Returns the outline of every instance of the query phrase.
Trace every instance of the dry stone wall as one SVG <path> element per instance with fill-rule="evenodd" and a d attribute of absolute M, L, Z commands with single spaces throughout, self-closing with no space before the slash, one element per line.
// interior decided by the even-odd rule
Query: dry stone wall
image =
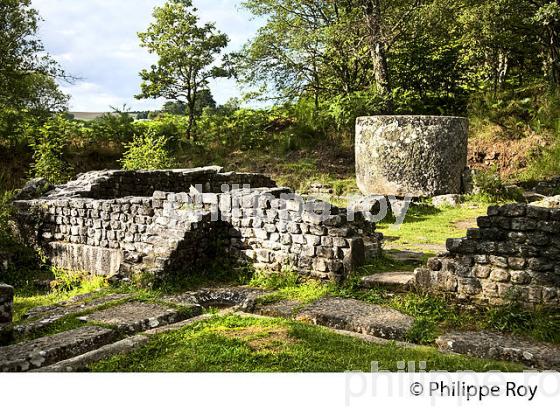
<path fill-rule="evenodd" d="M 80 177 L 80 184 L 75 181 L 35 200 L 16 201 L 20 223 L 46 252 L 52 263 L 69 269 L 90 271 L 99 274 L 125 277 L 137 272 L 149 272 L 161 277 L 167 274 L 203 267 L 209 260 L 224 256 L 254 264 L 259 268 L 275 270 L 290 267 L 303 274 L 338 279 L 362 264 L 365 256 L 363 235 L 377 238 L 374 224 L 369 223 L 359 214 L 349 218 L 345 210 L 332 207 L 325 202 L 303 199 L 285 188 L 273 188 L 274 182 L 262 175 L 223 173 L 214 167 L 194 170 L 144 172 L 136 174 L 113 172 L 86 174 Z M 112 194 L 130 193 L 134 188 L 126 188 L 121 178 L 133 178 L 136 183 L 134 192 L 149 193 L 149 196 L 129 196 L 111 199 L 104 198 Z M 168 188 L 171 182 L 164 179 L 160 186 L 155 176 L 181 179 L 178 188 L 186 192 L 165 192 L 161 187 Z M 119 186 L 110 188 L 107 177 Z M 93 198 L 87 197 L 89 188 Z"/>
<path fill-rule="evenodd" d="M 416 271 L 417 284 L 421 287 L 453 294 L 460 299 L 492 304 L 505 304 L 513 301 L 528 305 L 543 305 L 558 306 L 560 291 L 560 209 L 541 208 L 524 204 L 511 204 L 500 207 L 494 206 L 488 209 L 488 216 L 478 218 L 478 228 L 468 230 L 467 237 L 459 239 L 449 239 L 447 243 L 448 255 L 429 260 L 428 267 Z"/>

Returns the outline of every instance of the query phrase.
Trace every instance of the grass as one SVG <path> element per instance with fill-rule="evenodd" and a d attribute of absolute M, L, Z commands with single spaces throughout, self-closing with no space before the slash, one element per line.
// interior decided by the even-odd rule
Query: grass
<path fill-rule="evenodd" d="M 326 283 L 313 279 L 302 280 L 297 273 L 293 271 L 288 270 L 281 273 L 261 272 L 256 272 L 247 284 L 252 287 L 258 287 L 272 292 L 259 298 L 259 303 L 268 304 L 283 300 L 292 300 L 300 302 L 302 306 L 313 302 L 328 295 L 335 284 Z"/>
<path fill-rule="evenodd" d="M 45 306 L 49 306 L 66 301 L 77 296 L 97 292 L 100 297 L 106 293 L 99 292 L 107 287 L 106 277 L 97 276 L 90 276 L 82 279 L 79 284 L 67 290 L 57 290 L 46 292 L 40 292 L 27 288 L 16 288 L 16 292 L 14 298 L 14 324 L 20 322 L 28 311 L 36 307 Z"/>
<path fill-rule="evenodd" d="M 366 302 L 393 308 L 414 318 L 416 323 L 407 336 L 408 342 L 431 345 L 439 335 L 450 329 L 461 330 L 487 330 L 510 333 L 530 338 L 537 341 L 560 343 L 560 311 L 541 308 L 530 310 L 512 303 L 501 307 L 462 306 L 446 296 L 412 292 L 397 294 L 389 292 L 382 288 L 364 289 L 360 287 L 360 278 L 366 274 L 398 270 L 409 270 L 412 266 L 384 257 L 363 268 L 340 285 L 312 280 L 298 280 L 297 275 L 291 272 L 279 273 L 258 273 L 249 284 L 253 286 L 271 290 L 271 294 L 260 298 L 261 303 L 272 303 L 284 300 L 297 301 L 303 306 L 326 296 L 357 299 Z"/>
<path fill-rule="evenodd" d="M 388 218 L 378 224 L 378 231 L 384 234 L 391 243 L 402 248 L 423 250 L 422 245 L 444 245 L 447 239 L 465 236 L 466 230 L 468 226 L 476 227 L 476 217 L 486 214 L 487 204 L 468 202 L 456 208 L 436 208 L 427 204 L 412 204 L 401 227 L 392 227 L 394 219 Z"/>
<path fill-rule="evenodd" d="M 153 336 L 147 345 L 127 355 L 119 355 L 93 365 L 92 370 L 98 372 L 323 372 L 370 371 L 373 362 L 378 362 L 380 370 L 397 371 L 398 361 L 426 362 L 428 370 L 459 371 L 463 370 L 482 371 L 522 371 L 522 366 L 512 364 L 443 354 L 430 347 L 404 348 L 392 343 L 387 345 L 372 344 L 355 338 L 338 334 L 323 328 L 281 319 L 248 318 L 230 315 L 214 317 L 207 321 L 197 323 L 173 332 Z"/>

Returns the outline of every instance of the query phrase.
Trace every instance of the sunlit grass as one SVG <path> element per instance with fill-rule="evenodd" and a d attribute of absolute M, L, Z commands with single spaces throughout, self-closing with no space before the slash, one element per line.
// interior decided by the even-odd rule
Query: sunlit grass
<path fill-rule="evenodd" d="M 177 331 L 154 336 L 148 344 L 130 354 L 117 356 L 93 365 L 92 370 L 99 372 L 318 372 L 371 371 L 372 362 L 378 362 L 380 370 L 396 371 L 399 361 L 426 361 L 428 370 L 519 371 L 523 368 L 518 365 L 444 354 L 431 347 L 405 348 L 392 343 L 385 345 L 373 344 L 352 337 L 341 335 L 324 328 L 281 319 L 250 318 L 231 315 L 217 317 L 185 327 Z"/>

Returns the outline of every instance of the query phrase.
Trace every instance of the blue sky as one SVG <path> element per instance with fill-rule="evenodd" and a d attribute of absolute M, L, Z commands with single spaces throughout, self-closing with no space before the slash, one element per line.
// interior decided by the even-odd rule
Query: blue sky
<path fill-rule="evenodd" d="M 108 111 L 110 106 L 122 107 L 125 103 L 133 110 L 159 109 L 163 101 L 147 100 L 137 100 L 132 97 L 139 92 L 140 80 L 138 74 L 141 69 L 149 67 L 154 58 L 140 47 L 136 33 L 145 30 L 152 18 L 151 14 L 154 7 L 163 4 L 165 0 L 33 0 L 33 6 L 37 9 L 44 20 L 41 24 L 39 34 L 47 50 L 62 66 L 67 72 L 83 79 L 72 85 L 62 84 L 63 91 L 71 95 L 70 111 Z M 230 36 L 229 50 L 239 49 L 243 43 L 254 35 L 258 28 L 258 23 L 252 20 L 248 13 L 240 9 L 241 0 L 194 0 L 202 21 L 214 21 L 218 29 Z M 234 81 L 221 79 L 212 83 L 211 88 L 217 103 L 223 103 L 231 97 L 239 96 L 241 92 Z"/>

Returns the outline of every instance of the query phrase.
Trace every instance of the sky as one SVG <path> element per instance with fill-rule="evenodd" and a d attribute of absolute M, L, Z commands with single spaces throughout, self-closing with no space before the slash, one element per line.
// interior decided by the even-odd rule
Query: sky
<path fill-rule="evenodd" d="M 33 5 L 39 12 L 44 21 L 40 23 L 39 35 L 47 51 L 57 60 L 67 73 L 80 78 L 73 84 L 60 83 L 62 90 L 71 96 L 69 111 L 85 111 L 90 112 L 111 111 L 110 106 L 121 108 L 125 104 L 133 111 L 152 110 L 161 108 L 163 100 L 137 100 L 133 97 L 140 92 L 140 79 L 138 74 L 143 68 L 147 68 L 156 60 L 146 50 L 140 47 L 137 33 L 146 29 L 152 20 L 153 7 L 163 4 L 165 0 L 32 0 Z M 259 25 L 248 13 L 240 8 L 241 0 L 193 0 L 202 22 L 213 21 L 218 29 L 230 37 L 230 45 L 226 51 L 237 50 L 256 33 Z M 239 97 L 241 92 L 234 80 L 221 79 L 211 82 L 211 89 L 217 103 L 223 103 L 232 97 Z"/>

